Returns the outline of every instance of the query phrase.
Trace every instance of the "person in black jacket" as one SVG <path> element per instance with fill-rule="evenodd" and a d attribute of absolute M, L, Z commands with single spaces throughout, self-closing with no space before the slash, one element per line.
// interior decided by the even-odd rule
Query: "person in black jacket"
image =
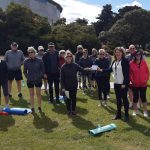
<path fill-rule="evenodd" d="M 8 71 L 6 62 L 0 59 L 0 90 L 2 85 L 3 91 L 3 95 L 4 93 L 6 107 L 10 107 L 8 106 L 9 100 L 8 85 Z M 2 112 L 2 108 L 0 103 L 0 112 L 1 110 Z M 1 94 L 0 96 L 0 101 L 1 103 Z"/>
<path fill-rule="evenodd" d="M 101 104 L 98 106 L 104 105 L 102 106 L 106 106 L 107 94 L 107 88 L 109 81 L 109 73 L 101 72 L 96 72 L 95 77 L 97 84 L 98 88 L 98 92 L 100 103 Z M 98 57 L 95 62 L 94 65 L 95 65 L 102 69 L 108 69 L 109 67 L 109 63 L 108 59 L 105 58 L 105 51 L 104 49 L 100 49 L 99 52 Z M 102 95 L 103 93 L 103 97 L 102 99 Z"/>
<path fill-rule="evenodd" d="M 67 90 L 69 93 L 69 97 L 66 101 L 66 106 L 68 111 L 68 115 L 76 115 L 75 109 L 76 107 L 76 98 L 78 83 L 77 77 L 77 73 L 78 71 L 83 72 L 84 70 L 84 68 L 80 67 L 78 64 L 74 63 L 73 62 L 73 56 L 71 52 L 69 51 L 66 52 L 66 58 L 65 56 L 66 62 L 62 67 L 61 70 L 61 82 L 62 90 L 65 94 Z M 85 69 L 86 71 L 86 68 Z"/>
<path fill-rule="evenodd" d="M 83 46 L 82 45 L 78 45 L 77 48 L 77 52 L 75 54 L 75 63 L 79 64 L 79 61 L 80 59 L 83 55 Z M 81 72 L 78 72 L 78 77 L 79 87 L 81 90 L 81 79 L 82 75 Z"/>
<path fill-rule="evenodd" d="M 90 68 L 92 66 L 93 62 L 92 61 L 88 56 L 88 50 L 87 49 L 83 49 L 83 55 L 80 59 L 79 61 L 79 65 L 84 68 Z M 88 80 L 88 86 L 91 90 L 91 81 L 90 80 L 91 74 L 90 70 L 89 72 L 82 72 L 82 82 L 83 92 L 86 88 L 87 90 L 86 79 Z"/>
<path fill-rule="evenodd" d="M 50 98 L 49 100 L 52 104 L 54 99 L 53 94 L 53 83 L 54 83 L 56 98 L 56 102 L 57 104 L 61 103 L 59 101 L 59 79 L 60 75 L 59 60 L 59 53 L 56 49 L 55 51 L 55 46 L 53 42 L 50 42 L 48 45 L 48 51 L 44 54 L 43 59 L 44 64 L 45 68 L 45 72 L 44 77 L 48 79 L 49 89 Z"/>
<path fill-rule="evenodd" d="M 117 111 L 116 115 L 112 118 L 113 120 L 120 119 L 121 119 L 121 110 L 122 104 L 124 105 L 125 115 L 124 120 L 127 121 L 129 120 L 129 114 L 128 112 L 129 108 L 129 104 L 127 96 L 127 93 L 129 85 L 129 63 L 125 56 L 124 48 L 120 47 L 116 47 L 114 51 L 114 59 L 115 59 L 112 64 L 110 68 L 105 70 L 103 69 L 98 68 L 98 71 L 111 72 L 113 72 L 114 76 L 114 88 L 116 96 L 117 102 Z"/>
<path fill-rule="evenodd" d="M 23 71 L 25 76 L 27 79 L 27 85 L 29 89 L 30 95 L 30 101 L 32 112 L 33 113 L 35 112 L 34 105 L 34 86 L 35 86 L 37 98 L 38 100 L 38 108 L 39 112 L 42 112 L 41 107 L 41 100 L 42 102 L 41 94 L 42 78 L 44 74 L 44 65 L 42 60 L 37 58 L 36 59 L 35 53 L 36 55 L 36 50 L 32 47 L 28 47 L 28 51 L 27 49 L 29 56 L 29 58 L 24 61 L 24 71 Z"/>

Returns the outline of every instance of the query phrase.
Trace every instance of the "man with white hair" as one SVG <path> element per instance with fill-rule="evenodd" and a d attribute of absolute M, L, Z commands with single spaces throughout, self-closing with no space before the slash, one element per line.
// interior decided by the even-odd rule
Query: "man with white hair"
<path fill-rule="evenodd" d="M 8 69 L 8 85 L 9 97 L 12 97 L 11 93 L 12 85 L 12 81 L 15 79 L 17 83 L 18 93 L 18 97 L 20 98 L 22 97 L 21 88 L 21 80 L 23 79 L 22 74 L 21 67 L 24 61 L 24 56 L 22 51 L 20 50 L 18 50 L 18 44 L 16 42 L 12 42 L 10 48 L 11 46 L 11 50 L 6 51 L 4 58 L 5 62 L 6 61 Z"/>

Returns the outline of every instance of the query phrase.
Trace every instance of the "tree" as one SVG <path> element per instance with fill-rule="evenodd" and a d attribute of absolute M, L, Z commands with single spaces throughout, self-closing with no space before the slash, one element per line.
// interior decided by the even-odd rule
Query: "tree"
<path fill-rule="evenodd" d="M 79 18 L 75 20 L 75 22 L 81 25 L 87 25 L 88 24 L 88 20 L 84 18 L 82 19 Z"/>
<path fill-rule="evenodd" d="M 105 31 L 109 29 L 111 26 L 111 22 L 112 22 L 114 17 L 114 13 L 112 11 L 112 6 L 109 4 L 105 4 L 107 5 L 103 6 L 103 11 L 102 9 L 101 15 L 100 13 L 96 19 L 98 19 L 98 21 L 94 23 L 93 24 L 97 35 L 100 35 L 98 34 L 102 31 Z"/>
<path fill-rule="evenodd" d="M 150 12 L 142 9 L 138 9 L 129 12 L 125 14 L 123 18 L 117 21 L 107 33 L 106 36 L 108 39 L 108 44 L 113 48 L 116 46 L 127 46 L 130 44 L 141 45 L 143 49 L 144 49 L 147 43 L 149 43 L 150 39 Z"/>

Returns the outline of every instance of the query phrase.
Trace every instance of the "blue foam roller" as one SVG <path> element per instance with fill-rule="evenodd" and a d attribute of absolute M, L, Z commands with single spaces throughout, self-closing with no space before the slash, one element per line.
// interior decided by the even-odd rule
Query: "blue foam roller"
<path fill-rule="evenodd" d="M 24 115 L 28 114 L 28 112 L 29 110 L 25 108 L 4 108 L 3 111 L 9 113 L 9 114 L 18 115 Z"/>
<path fill-rule="evenodd" d="M 64 100 L 64 96 L 61 96 L 60 94 L 59 98 L 60 102 L 62 100 L 63 101 Z M 56 97 L 53 99 L 56 100 Z"/>
<path fill-rule="evenodd" d="M 89 133 L 92 135 L 96 135 L 104 132 L 110 131 L 117 128 L 117 126 L 116 125 L 112 123 L 113 124 L 111 124 L 104 126 L 100 127 L 102 126 L 98 126 L 97 128 L 90 130 L 89 129 Z"/>

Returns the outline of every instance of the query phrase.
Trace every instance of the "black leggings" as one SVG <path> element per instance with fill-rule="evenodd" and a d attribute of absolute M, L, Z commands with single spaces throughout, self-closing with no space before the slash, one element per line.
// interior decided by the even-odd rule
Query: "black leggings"
<path fill-rule="evenodd" d="M 130 115 L 128 114 L 129 104 L 127 97 L 127 94 L 128 88 L 123 88 L 122 90 L 121 85 L 122 84 L 114 84 L 114 88 L 116 96 L 117 102 L 117 115 L 120 116 L 121 116 L 121 111 L 122 103 L 123 103 L 125 111 L 125 116 L 126 116 Z"/>
<path fill-rule="evenodd" d="M 68 90 L 69 92 L 69 98 L 67 98 L 66 102 L 66 106 L 68 111 L 75 111 L 76 105 L 76 99 L 77 89 L 72 89 Z"/>
<path fill-rule="evenodd" d="M 2 86 L 4 96 L 8 96 L 8 82 L 6 82 L 2 84 L 0 82 L 0 88 Z"/>
<path fill-rule="evenodd" d="M 146 93 L 147 87 L 132 87 L 133 95 L 133 102 L 136 103 L 137 103 L 139 98 L 141 98 L 141 100 L 144 104 L 145 103 L 147 102 L 146 97 Z"/>
<path fill-rule="evenodd" d="M 108 77 L 97 77 L 96 80 L 98 88 L 99 101 L 100 100 L 102 100 L 102 92 L 104 96 L 104 100 L 107 100 L 108 84 L 109 80 Z"/>

